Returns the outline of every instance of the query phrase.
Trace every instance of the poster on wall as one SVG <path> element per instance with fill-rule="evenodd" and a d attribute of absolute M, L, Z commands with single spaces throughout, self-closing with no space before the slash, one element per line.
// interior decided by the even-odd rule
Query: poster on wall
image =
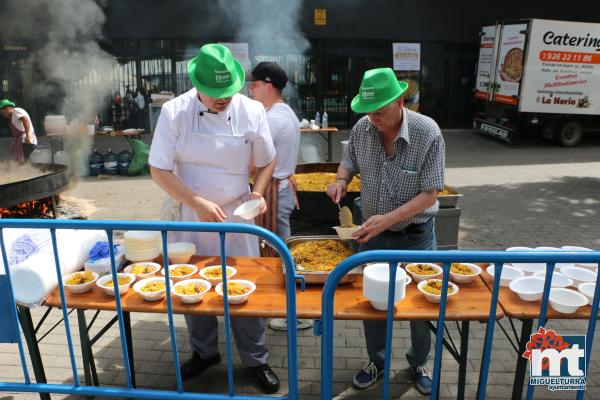
<path fill-rule="evenodd" d="M 600 54 L 600 24 L 580 23 L 575 22 L 540 20 L 532 20 L 523 87 L 521 93 L 520 111 L 575 114 L 600 114 Z"/>
<path fill-rule="evenodd" d="M 494 68 L 495 45 L 497 25 L 483 26 L 481 33 L 480 45 L 475 88 L 475 97 L 480 99 L 487 100 L 490 94 L 490 86 L 492 79 Z"/>
<path fill-rule="evenodd" d="M 498 54 L 498 65 L 496 77 L 496 92 L 494 97 L 494 101 L 507 104 L 516 105 L 518 104 L 519 89 L 523 72 L 523 67 L 524 51 L 526 36 L 527 24 L 503 25 Z"/>
<path fill-rule="evenodd" d="M 419 107 L 419 87 L 421 63 L 420 60 L 420 43 L 393 43 L 393 68 L 398 79 L 407 82 L 409 85 L 404 95 L 404 103 L 407 108 L 413 111 L 418 111 Z"/>
<path fill-rule="evenodd" d="M 416 71 L 420 70 L 420 43 L 393 43 L 393 69 L 396 71 Z"/>
<path fill-rule="evenodd" d="M 248 43 L 236 43 L 220 42 L 220 44 L 228 48 L 231 52 L 234 58 L 238 60 L 241 63 L 245 73 L 248 74 L 250 71 L 249 47 Z"/>

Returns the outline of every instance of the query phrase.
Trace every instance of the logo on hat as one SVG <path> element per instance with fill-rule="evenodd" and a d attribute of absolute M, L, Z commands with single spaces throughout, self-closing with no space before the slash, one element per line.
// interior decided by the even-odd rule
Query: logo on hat
<path fill-rule="evenodd" d="M 375 95 L 375 88 L 373 87 L 363 87 L 361 91 L 361 97 L 365 100 L 370 100 L 374 99 Z"/>
<path fill-rule="evenodd" d="M 224 83 L 229 82 L 231 78 L 231 74 L 226 70 L 214 70 L 215 77 L 215 81 L 218 83 Z"/>

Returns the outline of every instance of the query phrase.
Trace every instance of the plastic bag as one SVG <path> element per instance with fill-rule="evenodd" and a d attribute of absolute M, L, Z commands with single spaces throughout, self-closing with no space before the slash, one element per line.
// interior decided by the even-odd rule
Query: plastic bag
<path fill-rule="evenodd" d="M 128 175 L 140 175 L 149 173 L 148 162 L 150 147 L 140 139 L 131 138 L 130 141 L 132 147 L 133 153 L 132 159 L 130 164 L 128 168 Z"/>

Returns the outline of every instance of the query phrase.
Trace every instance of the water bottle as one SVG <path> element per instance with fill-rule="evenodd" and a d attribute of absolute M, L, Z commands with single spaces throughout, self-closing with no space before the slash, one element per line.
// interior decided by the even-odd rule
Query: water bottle
<path fill-rule="evenodd" d="M 319 111 L 316 111 L 315 118 L 315 126 L 316 124 L 319 128 L 321 125 L 321 119 Z"/>
<path fill-rule="evenodd" d="M 98 152 L 96 148 L 94 148 L 93 152 L 90 154 L 89 159 L 89 173 L 91 176 L 95 176 L 99 175 L 102 171 L 103 165 L 103 159 L 102 155 Z"/>
<path fill-rule="evenodd" d="M 326 111 L 323 113 L 322 122 L 322 128 L 328 128 L 328 115 Z"/>
<path fill-rule="evenodd" d="M 116 154 L 112 152 L 111 148 L 109 148 L 108 152 L 104 155 L 103 160 L 104 172 L 107 174 L 112 175 L 116 175 L 118 171 L 118 165 L 117 156 Z"/>
<path fill-rule="evenodd" d="M 128 169 L 131 162 L 132 157 L 132 153 L 131 152 L 127 150 L 126 146 L 123 146 L 123 151 L 119 153 L 117 157 L 118 165 L 118 173 L 121 175 L 128 175 Z"/>

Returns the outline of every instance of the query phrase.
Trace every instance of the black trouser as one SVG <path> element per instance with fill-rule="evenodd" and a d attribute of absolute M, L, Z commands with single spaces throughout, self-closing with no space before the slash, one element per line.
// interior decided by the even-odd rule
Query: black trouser
<path fill-rule="evenodd" d="M 24 160 L 28 160 L 28 159 L 33 151 L 37 146 L 38 145 L 32 144 L 23 143 L 22 145 L 23 147 Z"/>

